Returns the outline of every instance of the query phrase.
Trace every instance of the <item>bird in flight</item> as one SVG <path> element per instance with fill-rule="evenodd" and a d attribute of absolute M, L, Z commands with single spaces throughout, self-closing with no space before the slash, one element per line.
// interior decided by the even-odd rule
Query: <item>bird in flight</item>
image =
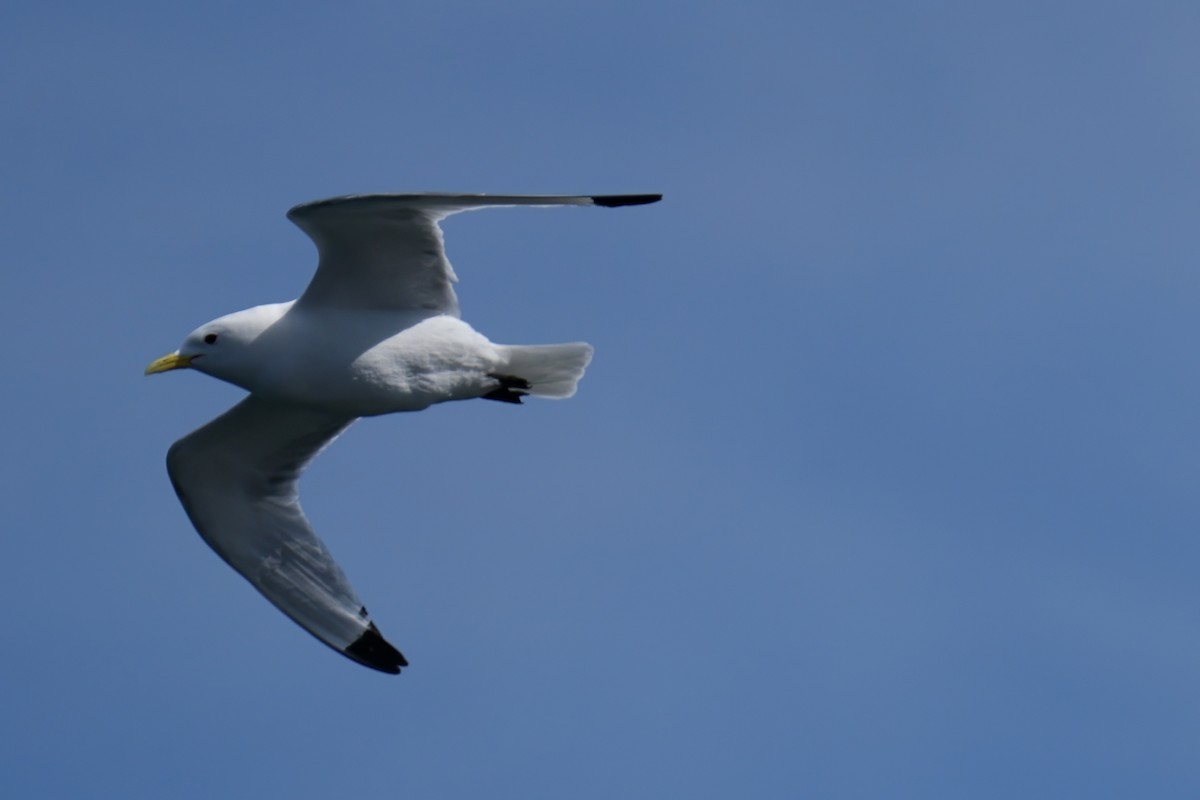
<path fill-rule="evenodd" d="M 193 526 L 214 551 L 279 609 L 322 642 L 362 665 L 394 675 L 409 664 L 401 652 L 383 638 L 346 576 L 308 522 L 299 504 L 297 483 L 306 465 L 359 417 L 420 410 L 436 403 L 477 398 L 516 404 L 529 395 L 556 398 L 572 397 L 593 353 L 589 344 L 495 345 L 461 319 L 453 284 L 458 280 L 445 254 L 440 220 L 457 212 L 497 206 L 628 206 L 658 202 L 662 195 L 524 196 L 441 194 L 373 194 L 332 198 L 295 206 L 287 216 L 314 241 L 320 258 L 312 280 L 299 299 L 242 310 L 203 324 L 188 335 L 178 350 L 150 363 L 146 375 L 188 367 L 243 388 L 250 393 L 230 410 L 174 443 L 167 453 L 167 470 L 173 486 Z"/>

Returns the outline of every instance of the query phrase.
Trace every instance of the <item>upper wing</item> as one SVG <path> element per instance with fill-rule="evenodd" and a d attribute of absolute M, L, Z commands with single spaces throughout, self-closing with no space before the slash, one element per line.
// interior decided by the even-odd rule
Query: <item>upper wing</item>
<path fill-rule="evenodd" d="M 408 663 L 402 654 L 382 638 L 339 566 L 309 525 L 298 503 L 297 481 L 306 464 L 354 420 L 276 403 L 250 396 L 221 416 L 176 442 L 167 454 L 169 476 L 187 514 L 204 540 L 231 566 L 251 582 L 273 604 L 323 642 L 365 666 L 395 674 Z"/>
<path fill-rule="evenodd" d="M 556 196 L 519 196 L 452 194 L 374 194 L 339 197 L 298 205 L 289 211 L 287 216 L 309 236 L 318 247 L 319 261 L 316 273 L 298 303 L 359 309 L 424 310 L 458 316 L 458 303 L 452 285 L 457 279 L 445 254 L 439 220 L 461 211 L 492 206 L 596 205 L 609 207 L 655 203 L 662 195 Z"/>

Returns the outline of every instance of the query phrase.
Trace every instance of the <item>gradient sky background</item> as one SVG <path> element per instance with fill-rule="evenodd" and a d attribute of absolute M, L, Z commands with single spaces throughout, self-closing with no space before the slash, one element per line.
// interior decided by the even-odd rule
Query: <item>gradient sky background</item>
<path fill-rule="evenodd" d="M 1193 2 L 607 3 L 8 3 L 0 14 L 0 206 L 5 442 L 0 478 L 4 661 L 0 699 L 0 785 L 8 797 L 821 798 L 1195 797 L 1200 790 L 1200 518 L 1195 483 L 1200 470 L 1200 50 L 1200 9 Z M 598 353 L 577 397 L 567 402 L 463 403 L 360 423 L 315 463 L 304 483 L 305 507 L 385 632 L 413 662 L 399 679 L 371 672 L 331 653 L 276 611 L 200 542 L 171 492 L 162 463 L 168 444 L 234 403 L 240 391 L 195 373 L 142 378 L 142 368 L 210 317 L 299 294 L 315 266 L 315 250 L 283 216 L 291 204 L 342 193 L 401 190 L 666 193 L 657 207 L 475 212 L 445 225 L 465 317 L 498 342 L 592 341 Z"/>

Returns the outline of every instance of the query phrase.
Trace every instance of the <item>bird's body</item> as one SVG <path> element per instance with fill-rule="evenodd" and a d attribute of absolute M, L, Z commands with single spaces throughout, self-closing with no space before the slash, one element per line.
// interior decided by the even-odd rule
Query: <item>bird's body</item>
<path fill-rule="evenodd" d="M 459 318 L 429 312 L 325 309 L 315 314 L 292 302 L 255 307 L 211 323 L 212 328 L 237 325 L 249 330 L 265 325 L 245 352 L 243 364 L 233 365 L 231 375 L 221 377 L 258 396 L 354 417 L 420 410 L 438 402 L 479 397 L 500 386 L 498 379 L 489 376 L 503 374 L 505 361 L 500 348 Z M 193 369 L 206 370 L 203 359 L 192 363 Z"/>
<path fill-rule="evenodd" d="M 195 329 L 179 350 L 150 364 L 146 374 L 189 367 L 237 385 L 251 394 L 231 410 L 175 443 L 168 452 L 168 472 L 187 513 L 205 541 L 277 607 L 326 644 L 368 667 L 395 674 L 408 662 L 382 638 L 339 566 L 308 524 L 298 503 L 297 481 L 306 464 L 357 418 L 424 409 L 435 403 L 480 398 L 519 404 L 523 396 L 570 397 L 590 360 L 593 348 L 583 343 L 526 346 L 494 344 L 461 319 L 452 283 L 457 279 L 444 254 L 438 220 L 458 211 L 497 205 L 634 205 L 657 201 L 658 195 L 588 196 L 366 195 L 315 202 L 293 208 L 288 216 L 315 240 L 321 257 L 315 277 L 299 300 L 255 307 L 224 316 Z"/>

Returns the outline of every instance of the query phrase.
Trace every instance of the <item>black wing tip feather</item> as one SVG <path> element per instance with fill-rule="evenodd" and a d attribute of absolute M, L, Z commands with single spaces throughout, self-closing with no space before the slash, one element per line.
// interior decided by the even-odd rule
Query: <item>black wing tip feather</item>
<path fill-rule="evenodd" d="M 385 640 L 372 622 L 363 634 L 343 651 L 346 655 L 360 664 L 376 670 L 390 674 L 399 674 L 402 667 L 408 667 L 408 662 L 401 652 Z"/>
<path fill-rule="evenodd" d="M 615 207 L 650 204 L 660 201 L 664 195 L 660 194 L 637 194 L 635 195 L 608 195 L 592 196 L 591 199 L 595 205 L 605 207 Z"/>

